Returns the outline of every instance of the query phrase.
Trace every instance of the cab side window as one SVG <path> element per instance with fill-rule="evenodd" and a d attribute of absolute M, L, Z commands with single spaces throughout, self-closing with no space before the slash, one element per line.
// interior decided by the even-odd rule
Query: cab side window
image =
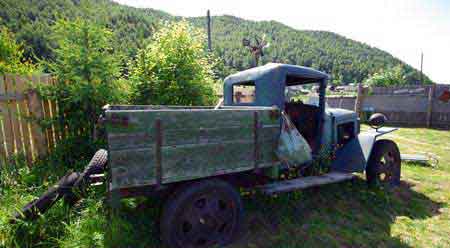
<path fill-rule="evenodd" d="M 247 104 L 255 102 L 256 96 L 256 88 L 254 82 L 244 82 L 237 84 L 233 85 L 233 103 L 236 104 Z"/>

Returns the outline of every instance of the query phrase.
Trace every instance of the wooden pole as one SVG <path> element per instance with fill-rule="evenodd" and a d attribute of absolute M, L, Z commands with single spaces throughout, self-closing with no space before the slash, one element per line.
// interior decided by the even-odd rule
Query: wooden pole
<path fill-rule="evenodd" d="M 427 127 L 431 127 L 432 123 L 432 113 L 433 101 L 436 85 L 437 84 L 433 84 L 429 89 L 428 95 L 427 110 Z"/>
<path fill-rule="evenodd" d="M 358 117 L 361 117 L 361 111 L 363 99 L 363 87 L 361 83 L 359 83 L 358 86 L 357 91 L 357 95 L 354 108 L 354 111 L 357 113 Z"/>
<path fill-rule="evenodd" d="M 210 10 L 207 10 L 207 29 L 208 45 L 208 49 L 210 53 L 212 51 L 211 36 L 211 23 Z"/>
<path fill-rule="evenodd" d="M 421 54 L 421 58 L 420 73 L 420 84 L 423 85 L 423 51 Z"/>

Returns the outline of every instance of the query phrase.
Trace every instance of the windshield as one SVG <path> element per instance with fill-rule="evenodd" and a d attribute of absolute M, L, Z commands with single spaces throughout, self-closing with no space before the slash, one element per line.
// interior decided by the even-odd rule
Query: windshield
<path fill-rule="evenodd" d="M 319 105 L 319 83 L 310 83 L 312 84 L 298 85 L 286 86 L 285 89 L 285 102 L 290 103 L 298 103 L 300 102 L 304 104 L 316 106 L 318 107 Z M 327 104 L 326 107 L 328 107 Z"/>

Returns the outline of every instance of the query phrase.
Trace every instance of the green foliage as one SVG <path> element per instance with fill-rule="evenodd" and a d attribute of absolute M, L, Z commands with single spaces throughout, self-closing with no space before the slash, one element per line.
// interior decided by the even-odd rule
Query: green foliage
<path fill-rule="evenodd" d="M 32 72 L 36 70 L 35 66 L 28 61 L 26 61 L 23 55 L 24 52 L 21 45 L 17 43 L 12 33 L 11 33 L 5 28 L 0 28 L 0 74 L 11 73 L 25 74 Z"/>
<path fill-rule="evenodd" d="M 0 165 L 0 247 L 16 248 L 29 247 L 103 247 L 103 238 L 106 225 L 106 215 L 103 214 L 105 206 L 101 200 L 105 193 L 103 189 L 96 189 L 89 192 L 89 199 L 82 200 L 75 208 L 70 208 L 62 201 L 57 202 L 45 215 L 41 215 L 34 221 L 28 221 L 19 220 L 14 224 L 9 223 L 10 219 L 16 211 L 21 209 L 26 204 L 41 195 L 63 175 L 67 172 L 67 165 L 60 164 L 60 167 L 51 166 L 47 163 L 39 163 L 30 168 L 26 166 L 26 160 L 18 158 L 12 162 Z"/>
<path fill-rule="evenodd" d="M 364 82 L 367 84 L 373 86 L 387 87 L 392 86 L 397 86 L 406 85 L 413 80 L 417 80 L 417 78 L 420 78 L 420 74 L 417 74 L 413 72 L 407 72 L 403 66 L 400 65 L 384 70 L 375 73 Z M 423 84 L 429 84 L 432 82 L 428 78 L 424 77 L 424 81 Z M 420 81 L 416 82 L 420 84 Z"/>
<path fill-rule="evenodd" d="M 107 220 L 107 216 L 99 213 L 104 213 L 106 209 L 104 202 L 97 198 L 84 200 L 82 208 L 76 210 L 75 214 L 72 214 L 73 220 L 67 223 L 64 228 L 65 232 L 61 239 L 58 240 L 58 246 L 62 248 L 94 247 L 98 248 L 105 247 L 105 230 L 108 226 Z"/>
<path fill-rule="evenodd" d="M 396 66 L 396 67 L 385 70 L 374 74 L 369 78 L 366 80 L 366 84 L 373 86 L 385 86 L 383 87 L 392 86 L 397 86 L 404 85 L 406 84 L 406 80 L 403 68 L 400 66 Z"/>
<path fill-rule="evenodd" d="M 0 26 L 6 26 L 12 31 L 17 34 L 17 40 L 27 45 L 24 52 L 25 57 L 33 59 L 33 55 L 41 59 L 54 59 L 53 49 L 55 45 L 51 36 L 54 31 L 52 27 L 59 19 L 64 18 L 72 21 L 78 18 L 102 24 L 111 30 L 114 30 L 113 34 L 114 38 L 113 45 L 115 52 L 124 56 L 134 56 L 139 48 L 142 48 L 143 40 L 150 37 L 156 27 L 156 23 L 163 19 L 172 18 L 167 14 L 161 11 L 151 10 L 145 10 L 122 6 L 108 0 L 2 0 L 0 3 Z"/>
<path fill-rule="evenodd" d="M 275 21 L 254 22 L 231 16 L 213 16 L 212 21 L 212 42 L 214 53 L 220 58 L 223 65 L 216 75 L 223 78 L 233 71 L 237 71 L 249 68 L 252 63 L 252 58 L 248 50 L 242 46 L 242 38 L 252 38 L 256 35 L 261 36 L 265 33 L 267 41 L 272 44 L 265 52 L 266 56 L 261 58 L 261 63 L 274 62 L 288 63 L 312 67 L 326 72 L 332 75 L 332 82 L 338 84 L 359 83 L 364 81 L 371 75 L 377 72 L 400 65 L 404 67 L 407 84 L 415 84 L 421 77 L 415 69 L 389 54 L 381 50 L 330 32 L 318 31 L 297 30 Z M 123 56 L 122 62 L 125 66 L 126 57 L 132 57 L 136 55 L 138 50 L 143 48 L 146 40 L 159 28 L 157 24 L 161 21 L 173 21 L 179 19 L 166 13 L 151 9 L 140 9 L 122 5 L 106 0 L 30 0 L 12 0 L 2 0 L 0 4 L 0 25 L 4 25 L 17 34 L 17 39 L 27 45 L 25 51 L 25 55 L 28 59 L 34 54 L 39 58 L 53 58 L 52 43 L 49 35 L 53 32 L 51 27 L 55 21 L 62 17 L 72 20 L 78 17 L 88 20 L 102 23 L 112 30 L 115 38 L 113 46 L 117 53 Z M 204 30 L 205 26 L 205 17 L 186 19 L 192 24 Z M 425 75 L 424 82 L 431 81 Z"/>
<path fill-rule="evenodd" d="M 213 87 L 215 81 L 213 71 L 214 60 L 208 56 L 204 46 L 204 37 L 200 30 L 191 27 L 185 22 L 167 24 L 156 33 L 147 47 L 139 51 L 136 59 L 131 63 L 130 70 L 130 78 L 132 82 L 132 102 L 136 104 L 184 105 L 204 105 L 213 104 L 215 94 Z"/>
<path fill-rule="evenodd" d="M 64 140 L 58 145 L 64 149 L 58 154 L 65 158 L 65 162 L 72 163 L 79 159 L 88 159 L 99 145 L 94 139 L 94 131 L 96 127 L 96 122 L 101 112 L 101 107 L 107 104 L 118 103 L 124 99 L 124 87 L 123 82 L 119 80 L 120 70 L 119 61 L 113 52 L 112 45 L 113 33 L 101 25 L 93 24 L 87 20 L 76 19 L 75 21 L 58 20 L 54 28 L 54 42 L 58 45 L 54 50 L 55 59 L 49 65 L 50 70 L 57 79 L 56 85 L 43 85 L 40 92 L 45 98 L 57 101 L 60 115 L 58 119 L 52 120 L 58 127 Z"/>

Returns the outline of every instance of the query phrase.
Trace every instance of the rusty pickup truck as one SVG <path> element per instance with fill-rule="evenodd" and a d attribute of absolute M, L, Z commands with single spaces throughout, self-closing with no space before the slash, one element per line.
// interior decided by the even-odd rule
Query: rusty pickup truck
<path fill-rule="evenodd" d="M 162 239 L 169 247 L 206 247 L 229 244 L 241 233 L 243 209 L 238 188 L 255 188 L 266 194 L 276 194 L 323 184 L 338 182 L 351 179 L 354 172 L 365 172 L 369 185 L 397 185 L 400 179 L 400 154 L 395 142 L 379 137 L 396 129 L 382 127 L 385 117 L 381 114 L 376 114 L 368 120 L 374 129 L 360 134 L 359 118 L 356 113 L 348 110 L 327 108 L 325 98 L 328 75 L 315 69 L 292 65 L 271 63 L 231 75 L 225 79 L 223 104 L 213 107 L 151 106 L 107 106 L 104 113 L 108 144 L 108 188 L 112 202 L 117 202 L 120 198 L 147 195 L 166 194 L 165 201 L 160 223 Z M 328 172 L 320 175 L 304 176 L 303 169 L 319 165 L 328 161 L 326 167 Z M 283 173 L 293 167 L 299 169 L 298 177 L 282 180 Z M 292 93 L 308 91 L 312 92 L 309 99 L 291 97 Z"/>

